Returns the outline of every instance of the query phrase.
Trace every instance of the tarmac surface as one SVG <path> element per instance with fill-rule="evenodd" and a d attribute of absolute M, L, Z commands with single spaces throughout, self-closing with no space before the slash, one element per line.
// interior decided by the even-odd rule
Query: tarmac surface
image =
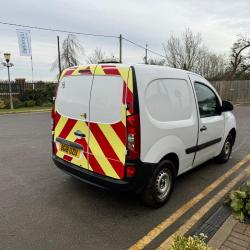
<path fill-rule="evenodd" d="M 237 137 L 232 156 L 228 163 L 220 165 L 212 160 L 177 178 L 175 189 L 168 203 L 160 209 L 152 209 L 144 206 L 137 197 L 129 194 L 111 192 L 80 182 L 56 168 L 51 159 L 50 113 L 39 113 L 4 115 L 0 115 L 0 249 L 127 249 L 140 239 L 151 230 L 211 183 L 230 169 L 250 152 L 250 106 L 237 106 L 234 111 L 237 121 Z M 202 205 L 202 201 L 185 214 L 169 228 L 161 233 L 155 240 L 148 245 L 146 249 L 154 249 L 190 217 Z M 223 183 L 218 189 L 208 195 L 207 200 L 226 184 Z M 205 216 L 199 223 L 206 219 Z M 211 215 L 212 209 L 207 216 Z"/>

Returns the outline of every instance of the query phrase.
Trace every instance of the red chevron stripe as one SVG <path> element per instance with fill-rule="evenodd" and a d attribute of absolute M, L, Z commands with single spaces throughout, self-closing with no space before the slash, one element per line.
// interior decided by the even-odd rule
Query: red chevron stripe
<path fill-rule="evenodd" d="M 121 122 L 119 122 L 111 125 L 114 130 L 120 139 L 123 143 L 124 144 L 126 144 L 126 129 L 125 125 Z"/>
<path fill-rule="evenodd" d="M 54 127 L 56 127 L 61 116 L 57 111 L 55 111 L 54 116 Z"/>
<path fill-rule="evenodd" d="M 66 138 L 76 123 L 77 121 L 72 119 L 68 119 L 64 127 L 61 132 L 60 131 L 59 137 L 66 139 Z"/>
<path fill-rule="evenodd" d="M 73 158 L 73 157 L 66 155 L 65 156 L 64 154 L 63 159 L 70 162 Z"/>
<path fill-rule="evenodd" d="M 69 69 L 71 70 L 67 70 L 64 75 L 64 76 L 68 76 L 72 74 L 74 71 L 75 70 Z"/>
<path fill-rule="evenodd" d="M 124 164 L 121 162 L 120 161 L 112 147 L 106 138 L 104 134 L 97 124 L 93 123 L 91 123 L 90 128 L 91 131 L 101 148 L 104 154 L 107 158 L 109 158 L 113 159 L 113 161 L 109 159 L 108 159 L 110 163 L 113 167 L 116 172 L 121 179 L 123 178 L 124 174 Z M 91 141 L 91 138 L 90 139 Z"/>
<path fill-rule="evenodd" d="M 109 67 L 111 68 L 103 67 L 102 67 L 104 71 L 105 74 L 110 75 L 120 75 L 120 73 L 117 68 L 113 68 Z"/>
<path fill-rule="evenodd" d="M 126 94 L 126 88 L 127 86 L 125 81 L 123 81 L 123 91 L 122 102 L 123 104 L 127 103 L 125 102 Z"/>
<path fill-rule="evenodd" d="M 82 145 L 84 149 L 84 154 L 86 158 L 87 159 L 88 159 L 90 165 L 94 172 L 104 175 L 105 175 L 105 173 L 94 156 L 91 151 L 89 147 L 89 157 L 88 155 L 86 151 L 86 150 L 88 146 L 85 139 L 77 139 L 74 141 Z"/>

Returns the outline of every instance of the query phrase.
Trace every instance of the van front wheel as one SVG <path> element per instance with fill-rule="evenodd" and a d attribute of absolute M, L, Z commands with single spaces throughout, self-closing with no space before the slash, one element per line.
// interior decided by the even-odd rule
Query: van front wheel
<path fill-rule="evenodd" d="M 233 138 L 231 134 L 229 134 L 226 139 L 221 152 L 216 158 L 216 161 L 219 163 L 224 163 L 228 161 L 230 157 L 232 151 L 233 143 Z"/>
<path fill-rule="evenodd" d="M 174 171 L 174 165 L 171 161 L 167 160 L 162 160 L 159 164 L 154 171 L 146 186 L 144 190 L 143 189 L 142 198 L 143 202 L 147 205 L 155 208 L 160 207 L 165 204 L 168 199 L 169 198 L 173 188 L 175 179 Z"/>

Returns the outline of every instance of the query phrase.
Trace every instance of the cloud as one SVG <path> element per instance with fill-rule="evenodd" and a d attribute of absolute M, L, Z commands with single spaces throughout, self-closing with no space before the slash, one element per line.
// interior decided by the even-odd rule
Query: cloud
<path fill-rule="evenodd" d="M 242 33 L 246 35 L 250 35 L 250 20 L 249 16 L 250 2 L 246 0 L 233 1 L 233 0 L 222 1 L 216 0 L 205 1 L 191 0 L 170 0 L 166 1 L 160 0 L 128 0 L 124 1 L 106 0 L 93 1 L 87 0 L 73 0 L 69 1 L 63 0 L 48 0 L 38 1 L 24 0 L 20 1 L 15 0 L 2 2 L 0 11 L 1 21 L 5 21 L 29 25 L 84 32 L 90 33 L 117 35 L 122 34 L 132 40 L 143 45 L 148 43 L 150 48 L 162 53 L 162 43 L 168 39 L 171 34 L 179 35 L 184 31 L 186 27 L 190 27 L 193 31 L 201 33 L 205 43 L 210 49 L 220 53 L 228 53 L 232 44 L 235 40 L 237 34 Z M 56 40 L 56 35 L 60 35 L 62 41 L 66 34 L 32 30 L 32 45 L 35 75 L 35 79 L 55 79 L 56 73 L 50 72 L 51 64 L 57 55 Z M 12 59 L 15 65 L 11 70 L 12 77 L 31 77 L 29 58 L 19 56 L 15 27 L 12 27 L 0 25 L 0 51 L 10 51 L 12 54 Z M 96 47 L 101 47 L 107 54 L 114 53 L 118 56 L 118 50 L 119 46 L 117 38 L 106 38 L 79 36 L 78 37 L 85 49 L 86 55 L 80 59 L 84 63 L 87 55 Z M 124 61 L 135 62 L 141 62 L 144 55 L 144 51 L 124 41 L 123 46 Z M 6 78 L 6 72 L 0 69 L 0 78 Z"/>

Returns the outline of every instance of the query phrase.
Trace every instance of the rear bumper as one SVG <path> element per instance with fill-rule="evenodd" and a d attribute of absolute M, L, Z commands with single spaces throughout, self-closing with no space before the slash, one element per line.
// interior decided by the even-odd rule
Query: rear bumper
<path fill-rule="evenodd" d="M 120 191 L 128 191 L 141 192 L 144 187 L 147 184 L 148 180 L 152 174 L 154 168 L 153 164 L 138 162 L 130 163 L 126 166 L 132 165 L 136 167 L 136 173 L 134 177 L 130 178 L 126 178 L 123 180 L 113 179 L 113 178 L 101 175 L 77 166 L 69 162 L 63 160 L 53 155 L 53 160 L 56 166 L 60 169 L 64 171 L 82 181 L 102 188 Z"/>

